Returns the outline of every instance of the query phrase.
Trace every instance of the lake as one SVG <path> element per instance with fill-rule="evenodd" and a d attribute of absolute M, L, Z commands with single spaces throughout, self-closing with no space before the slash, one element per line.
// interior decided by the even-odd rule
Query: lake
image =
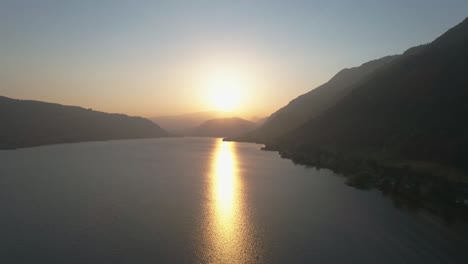
<path fill-rule="evenodd" d="M 410 212 L 396 208 L 390 200 L 376 191 L 360 191 L 344 184 L 344 178 L 326 169 L 319 170 L 296 165 L 273 152 L 261 151 L 260 145 L 244 143 L 223 142 L 219 139 L 199 138 L 171 138 L 163 139 L 132 140 L 56 145 L 0 152 L 0 263 L 467 263 L 468 229 L 458 225 L 448 226 L 438 218 L 424 212 Z"/>

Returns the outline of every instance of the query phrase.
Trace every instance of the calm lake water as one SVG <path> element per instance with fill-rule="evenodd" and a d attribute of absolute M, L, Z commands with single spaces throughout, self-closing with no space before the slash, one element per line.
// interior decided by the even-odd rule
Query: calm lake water
<path fill-rule="evenodd" d="M 447 225 L 426 213 L 412 213 L 395 208 L 390 200 L 376 191 L 360 191 L 344 184 L 344 179 L 328 170 L 318 170 L 295 165 L 291 161 L 281 159 L 277 153 L 260 151 L 260 145 L 224 142 L 218 139 L 180 138 L 99 142 L 59 145 L 0 152 L 0 263 L 466 263 L 468 259 L 468 233 L 465 227 Z"/>

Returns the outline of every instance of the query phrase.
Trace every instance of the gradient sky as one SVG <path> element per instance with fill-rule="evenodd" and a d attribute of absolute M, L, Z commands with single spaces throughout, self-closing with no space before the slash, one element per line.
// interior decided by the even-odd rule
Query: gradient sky
<path fill-rule="evenodd" d="M 342 68 L 357 66 L 369 60 L 392 54 L 400 53 L 412 46 L 429 42 L 468 16 L 468 1 L 414 0 L 310 1 L 263 1 L 259 0 L 241 1 L 177 1 L 97 1 L 46 1 L 0 0 L 0 95 L 23 99 L 32 99 L 86 107 L 109 112 L 119 112 L 134 115 L 153 116 L 210 110 L 208 86 L 214 75 L 229 75 L 239 80 L 242 99 L 237 113 L 244 116 L 267 115 L 297 96 L 325 82 Z"/>

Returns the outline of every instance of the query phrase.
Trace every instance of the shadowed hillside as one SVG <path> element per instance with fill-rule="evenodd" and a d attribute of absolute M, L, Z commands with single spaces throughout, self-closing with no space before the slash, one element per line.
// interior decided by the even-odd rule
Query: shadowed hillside
<path fill-rule="evenodd" d="M 111 114 L 89 110 L 83 108 L 35 101 L 10 99 L 10 98 L 0 96 L 0 149 L 8 149 L 34 146 L 50 144 L 119 139 L 148 138 L 167 136 L 167 133 L 157 125 L 146 119 L 139 117 L 131 117 L 120 114 Z"/>
<path fill-rule="evenodd" d="M 304 125 L 290 133 L 281 140 L 282 144 L 293 145 L 299 148 L 320 148 L 332 152 L 341 152 L 353 155 L 385 160 L 413 162 L 427 162 L 449 167 L 454 167 L 468 171 L 468 125 L 466 118 L 468 111 L 468 18 L 462 23 L 451 29 L 433 42 L 415 49 L 411 49 L 387 67 L 375 73 L 372 77 L 361 83 L 337 104 L 319 116 L 311 119 Z"/>

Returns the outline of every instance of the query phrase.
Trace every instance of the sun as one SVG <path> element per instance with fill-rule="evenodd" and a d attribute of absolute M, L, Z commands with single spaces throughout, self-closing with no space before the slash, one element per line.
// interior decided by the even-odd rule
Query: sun
<path fill-rule="evenodd" d="M 214 107 L 218 110 L 222 111 L 231 112 L 235 110 L 239 105 L 239 96 L 235 89 L 232 89 L 228 87 L 218 87 L 220 88 L 216 89 L 212 92 L 212 96 L 211 100 Z"/>
<path fill-rule="evenodd" d="M 209 84 L 209 99 L 210 103 L 215 109 L 220 111 L 231 112 L 237 110 L 240 106 L 242 99 L 242 92 L 245 88 L 245 85 L 242 79 L 238 76 L 226 74 L 222 74 L 213 77 Z"/>

